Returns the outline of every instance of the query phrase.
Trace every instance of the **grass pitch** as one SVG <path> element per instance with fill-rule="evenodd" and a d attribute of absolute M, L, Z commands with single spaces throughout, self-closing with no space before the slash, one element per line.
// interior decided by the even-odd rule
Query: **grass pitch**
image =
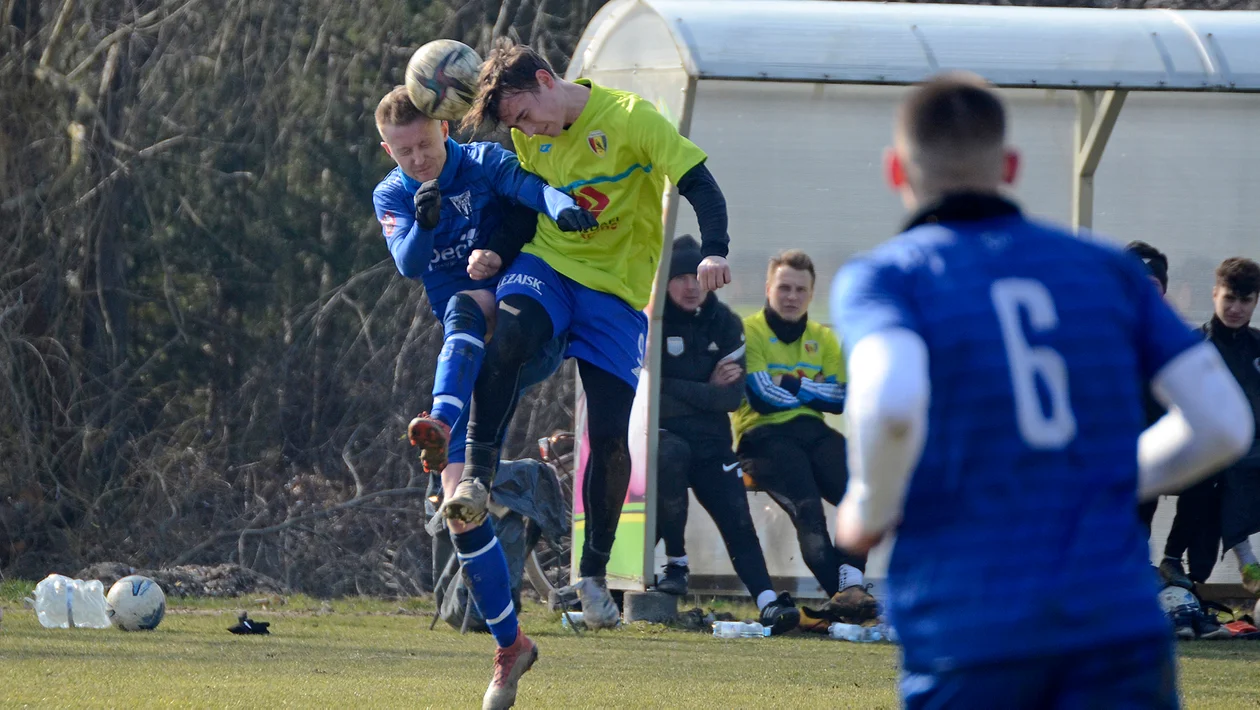
<path fill-rule="evenodd" d="M 20 601 L 33 585 L 9 582 L 0 587 L 0 705 L 7 707 L 443 707 L 478 707 L 489 677 L 493 641 L 485 634 L 460 634 L 441 622 L 430 632 L 429 602 L 348 599 L 326 602 L 293 596 L 283 606 L 264 606 L 256 600 L 172 600 L 166 619 L 154 632 L 126 633 L 115 630 L 45 630 Z M 862 708 L 896 708 L 896 649 L 886 644 L 859 645 L 814 636 L 721 640 L 708 635 L 643 624 L 578 636 L 561 626 L 558 615 L 530 604 L 523 615 L 526 631 L 540 643 L 540 661 L 523 681 L 517 707 Z M 1260 666 L 1260 642 L 1197 642 L 1181 644 L 1181 686 L 1187 708 L 1259 707 L 1260 693 L 1253 670 Z M 272 624 L 270 636 L 233 636 L 226 631 L 240 609 Z"/>

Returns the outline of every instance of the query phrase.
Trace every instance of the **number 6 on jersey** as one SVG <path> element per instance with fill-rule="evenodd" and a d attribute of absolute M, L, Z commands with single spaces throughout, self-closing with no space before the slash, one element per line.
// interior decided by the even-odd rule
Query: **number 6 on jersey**
<path fill-rule="evenodd" d="M 1020 435 L 1031 448 L 1045 450 L 1062 449 L 1076 436 L 1077 426 L 1070 404 L 1067 365 L 1061 354 L 1049 346 L 1034 346 L 1029 343 L 1021 325 L 1020 308 L 1028 312 L 1030 326 L 1034 332 L 1049 332 L 1058 326 L 1058 317 L 1050 291 L 1038 280 L 1006 277 L 993 282 L 990 295 L 1000 324 L 1008 362 L 1015 403 L 1017 423 Z M 1049 393 L 1049 412 L 1044 412 L 1036 386 L 1039 375 Z"/>

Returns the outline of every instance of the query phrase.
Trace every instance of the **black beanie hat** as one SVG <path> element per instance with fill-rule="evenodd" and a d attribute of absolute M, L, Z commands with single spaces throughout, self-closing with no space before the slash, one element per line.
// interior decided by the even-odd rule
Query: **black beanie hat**
<path fill-rule="evenodd" d="M 1146 266 L 1149 272 L 1161 285 L 1163 291 L 1167 292 L 1168 276 L 1168 261 L 1166 256 L 1156 248 L 1141 240 L 1133 240 L 1125 246 L 1125 250 L 1137 256 Z"/>
<path fill-rule="evenodd" d="M 670 279 L 682 275 L 697 274 L 699 265 L 702 259 L 700 245 L 694 237 L 689 234 L 674 238 L 669 275 Z"/>

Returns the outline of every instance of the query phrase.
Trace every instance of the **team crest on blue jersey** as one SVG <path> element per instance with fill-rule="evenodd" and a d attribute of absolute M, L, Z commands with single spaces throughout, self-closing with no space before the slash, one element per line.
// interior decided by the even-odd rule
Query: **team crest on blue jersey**
<path fill-rule="evenodd" d="M 804 344 L 804 349 L 806 353 L 816 353 L 819 348 L 817 341 L 808 340 Z"/>
<path fill-rule="evenodd" d="M 380 219 L 383 228 L 386 235 L 392 237 L 396 226 L 396 218 L 392 212 L 386 211 Z"/>
<path fill-rule="evenodd" d="M 462 215 L 467 218 L 471 216 L 471 194 L 469 190 L 448 199 Z"/>
<path fill-rule="evenodd" d="M 589 133 L 587 137 L 589 147 L 595 155 L 602 158 L 606 154 L 608 145 L 608 140 L 606 135 L 603 131 L 595 130 Z"/>

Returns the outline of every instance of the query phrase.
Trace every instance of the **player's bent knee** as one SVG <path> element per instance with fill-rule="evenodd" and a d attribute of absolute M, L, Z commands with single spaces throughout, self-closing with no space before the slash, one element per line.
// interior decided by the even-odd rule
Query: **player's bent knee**
<path fill-rule="evenodd" d="M 448 300 L 444 319 L 444 327 L 447 334 L 459 332 L 464 333 L 474 333 L 485 336 L 486 328 L 486 318 L 482 308 L 474 294 L 481 293 L 490 294 L 483 290 L 479 292 L 467 291 L 457 293 Z"/>
<path fill-rule="evenodd" d="M 492 319 L 497 309 L 497 301 L 494 291 L 490 289 L 477 289 L 466 291 L 456 295 L 466 295 L 474 301 L 485 319 Z"/>

